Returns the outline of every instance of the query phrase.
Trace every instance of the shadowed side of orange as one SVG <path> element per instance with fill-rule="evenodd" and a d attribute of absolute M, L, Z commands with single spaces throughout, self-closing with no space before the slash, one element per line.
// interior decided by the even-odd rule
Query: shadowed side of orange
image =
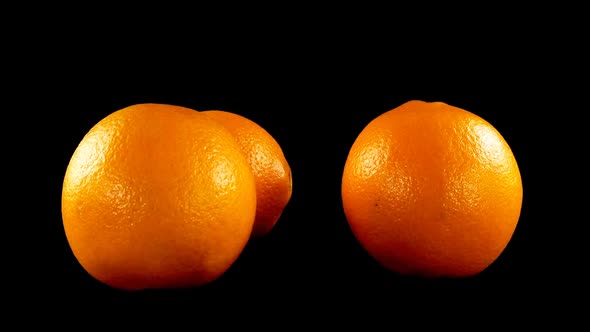
<path fill-rule="evenodd" d="M 279 144 L 269 132 L 253 121 L 241 115 L 227 111 L 215 110 L 209 110 L 201 112 L 226 127 L 236 138 L 247 158 L 255 178 L 257 203 L 255 222 L 252 236 L 259 237 L 268 234 L 274 227 L 291 197 L 292 191 L 292 180 L 291 169 Z"/>

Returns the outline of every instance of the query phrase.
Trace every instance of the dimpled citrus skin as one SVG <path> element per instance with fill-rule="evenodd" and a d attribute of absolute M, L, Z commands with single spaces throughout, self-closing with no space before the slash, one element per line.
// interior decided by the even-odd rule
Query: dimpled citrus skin
<path fill-rule="evenodd" d="M 200 286 L 213 281 L 224 273 L 238 257 L 249 239 L 254 221 L 256 202 L 254 178 L 247 162 L 234 138 L 223 126 L 194 110 L 178 106 L 159 104 L 137 104 L 116 111 L 97 123 L 84 137 L 74 152 L 68 165 L 63 183 L 62 204 L 63 225 L 68 242 L 77 260 L 90 275 L 112 287 L 130 290 Z"/>
<path fill-rule="evenodd" d="M 252 120 L 238 114 L 226 111 L 216 110 L 211 110 L 202 112 L 225 126 L 237 139 L 248 160 L 255 178 L 257 197 L 257 207 L 254 228 L 251 236 L 260 237 L 267 235 L 274 227 L 291 197 L 292 191 L 292 178 L 290 167 L 278 142 L 263 128 Z"/>
<path fill-rule="evenodd" d="M 377 117 L 364 128 L 352 146 L 345 164 L 342 181 L 342 197 L 344 211 L 352 231 L 366 251 L 385 267 L 397 273 L 427 277 L 467 277 L 480 273 L 499 257 L 511 239 L 519 219 L 523 194 L 520 172 L 514 156 L 508 144 L 493 126 L 481 118 L 465 110 L 440 102 L 426 102 L 415 100 L 406 103 Z"/>

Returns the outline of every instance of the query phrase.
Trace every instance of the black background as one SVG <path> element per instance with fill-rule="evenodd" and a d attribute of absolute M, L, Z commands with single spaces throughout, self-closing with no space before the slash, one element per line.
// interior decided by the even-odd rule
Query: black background
<path fill-rule="evenodd" d="M 90 312 L 90 307 L 123 314 L 136 309 L 188 309 L 205 316 L 210 312 L 249 311 L 263 317 L 280 312 L 293 318 L 325 315 L 326 310 L 345 308 L 356 314 L 364 309 L 380 308 L 391 314 L 400 308 L 460 311 L 488 307 L 489 320 L 498 315 L 519 315 L 522 308 L 555 308 L 559 295 L 574 296 L 564 288 L 573 281 L 562 276 L 568 265 L 556 254 L 561 232 L 550 221 L 551 207 L 546 191 L 560 180 L 546 175 L 550 165 L 539 158 L 553 139 L 543 130 L 550 121 L 543 112 L 549 108 L 551 67 L 540 71 L 530 60 L 545 48 L 541 37 L 522 40 L 511 34 L 499 36 L 492 32 L 456 39 L 454 32 L 431 31 L 415 38 L 383 22 L 371 27 L 348 19 L 325 25 L 320 17 L 308 17 L 314 25 L 295 19 L 284 22 L 279 18 L 263 24 L 239 25 L 220 32 L 221 22 L 198 24 L 191 20 L 169 33 L 163 33 L 155 20 L 147 19 L 123 33 L 106 36 L 92 28 L 76 36 L 69 25 L 41 32 L 42 43 L 34 49 L 43 55 L 28 63 L 31 75 L 14 83 L 36 93 L 19 95 L 20 103 L 35 111 L 23 115 L 34 119 L 34 133 L 39 135 L 24 153 L 35 169 L 31 184 L 36 190 L 34 199 L 42 203 L 40 208 L 24 207 L 28 214 L 39 214 L 26 226 L 29 241 L 16 240 L 23 256 L 14 275 L 28 298 L 25 309 L 59 307 Z M 114 290 L 93 279 L 79 265 L 69 249 L 62 226 L 60 206 L 62 181 L 70 157 L 85 133 L 103 117 L 125 106 L 148 102 L 176 104 L 199 110 L 220 109 L 242 114 L 265 128 L 280 143 L 293 173 L 293 196 L 276 226 L 266 237 L 252 240 L 234 265 L 218 280 L 209 285 L 193 289 L 129 292 Z M 478 114 L 497 128 L 513 149 L 523 178 L 524 198 L 520 220 L 512 240 L 497 261 L 479 275 L 465 279 L 424 279 L 400 275 L 384 270 L 363 251 L 348 228 L 340 199 L 340 180 L 348 150 L 364 126 L 376 116 L 412 99 L 445 102 Z M 570 225 L 568 217 L 562 214 L 560 224 Z M 551 148 L 554 157 L 566 152 Z M 347 319 L 346 313 L 338 313 L 336 319 Z M 271 34 L 270 26 L 281 27 Z"/>

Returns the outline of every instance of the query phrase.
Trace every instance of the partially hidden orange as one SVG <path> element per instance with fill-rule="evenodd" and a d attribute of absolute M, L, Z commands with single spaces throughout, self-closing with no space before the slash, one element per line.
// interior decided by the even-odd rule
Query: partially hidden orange
<path fill-rule="evenodd" d="M 521 175 L 513 152 L 501 134 L 487 121 L 471 112 L 442 102 L 428 102 L 412 100 L 373 119 L 360 133 L 352 145 L 344 166 L 341 189 L 343 208 L 351 230 L 364 249 L 385 268 L 400 274 L 427 277 L 469 277 L 480 273 L 497 260 L 512 238 L 520 216 L 523 194 Z"/>
<path fill-rule="evenodd" d="M 211 282 L 226 272 L 239 256 L 251 236 L 256 212 L 256 187 L 249 163 L 233 135 L 225 127 L 204 114 L 188 108 L 172 105 L 147 103 L 128 106 L 107 116 L 90 129 L 76 148 L 67 167 L 63 183 L 62 200 L 63 225 L 68 242 L 76 258 L 85 270 L 96 279 L 115 288 L 130 290 L 200 286 Z"/>
<path fill-rule="evenodd" d="M 255 222 L 252 234 L 253 237 L 261 237 L 268 234 L 274 227 L 291 198 L 292 190 L 292 176 L 290 167 L 281 147 L 274 137 L 264 128 L 252 120 L 236 113 L 219 110 L 210 110 L 201 112 L 225 126 L 236 138 L 247 158 L 255 178 L 257 203 Z"/>

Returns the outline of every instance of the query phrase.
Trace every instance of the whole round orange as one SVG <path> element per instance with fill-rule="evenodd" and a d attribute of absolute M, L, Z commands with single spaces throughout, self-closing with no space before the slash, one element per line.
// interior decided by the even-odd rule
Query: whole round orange
<path fill-rule="evenodd" d="M 62 201 L 63 227 L 72 252 L 85 270 L 98 280 L 112 287 L 129 290 L 188 287 L 204 285 L 220 277 L 236 260 L 249 240 L 255 217 L 256 195 L 254 178 L 247 161 L 233 135 L 223 126 L 197 111 L 179 106 L 160 104 L 137 104 L 116 111 L 98 122 L 83 138 L 74 152 L 67 167 L 63 184 Z"/>
<path fill-rule="evenodd" d="M 412 100 L 373 119 L 360 133 L 354 142 L 347 157 L 342 178 L 342 199 L 344 211 L 352 232 L 364 249 L 384 267 L 399 274 L 427 277 L 469 277 L 480 273 L 498 258 L 510 241 L 516 228 L 520 215 L 523 193 L 520 171 L 512 151 L 500 133 L 488 122 L 469 111 L 440 102 L 427 102 Z"/>
<path fill-rule="evenodd" d="M 255 177 L 257 204 L 255 221 L 252 236 L 259 237 L 266 235 L 273 229 L 289 201 L 292 193 L 292 180 L 291 169 L 279 144 L 268 131 L 255 122 L 241 115 L 227 111 L 215 110 L 201 112 L 219 122 L 227 128 L 236 138 L 246 156 Z"/>

